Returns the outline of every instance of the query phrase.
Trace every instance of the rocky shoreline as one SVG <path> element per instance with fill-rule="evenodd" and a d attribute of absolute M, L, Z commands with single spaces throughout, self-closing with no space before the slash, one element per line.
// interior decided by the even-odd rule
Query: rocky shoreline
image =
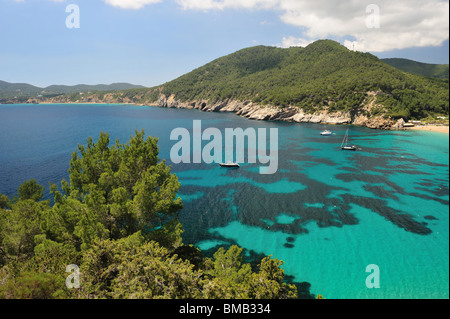
<path fill-rule="evenodd" d="M 159 98 L 153 101 L 145 100 L 138 96 L 132 98 L 113 93 L 86 95 L 81 95 L 78 100 L 71 100 L 66 96 L 59 96 L 50 98 L 30 99 L 25 103 L 69 103 L 73 104 L 80 103 L 98 103 L 115 104 L 150 105 L 165 108 L 194 109 L 209 112 L 230 112 L 242 117 L 255 120 L 272 121 L 280 121 L 302 123 L 331 124 L 342 125 L 353 125 L 367 127 L 372 129 L 395 130 L 402 130 L 405 122 L 401 119 L 397 121 L 383 116 L 383 112 L 376 116 L 370 115 L 374 108 L 382 109 L 384 106 L 376 104 L 376 96 L 378 92 L 367 92 L 368 99 L 364 106 L 356 111 L 343 111 L 331 112 L 324 110 L 318 111 L 311 114 L 297 107 L 288 107 L 282 108 L 271 106 L 264 106 L 253 103 L 250 101 L 242 101 L 227 99 L 222 101 L 211 103 L 206 100 L 200 100 L 184 102 L 177 99 L 172 95 L 168 97 L 163 94 L 159 94 Z M 14 104 L 13 100 L 8 102 Z"/>
<path fill-rule="evenodd" d="M 254 120 L 273 121 L 281 121 L 303 123 L 330 124 L 343 125 L 348 124 L 367 127 L 372 129 L 397 130 L 402 129 L 405 122 L 401 119 L 397 121 L 381 116 L 375 116 L 369 117 L 364 109 L 357 112 L 333 112 L 323 111 L 312 113 L 308 113 L 301 109 L 296 107 L 290 107 L 282 108 L 270 106 L 263 106 L 255 104 L 249 101 L 245 102 L 233 100 L 226 100 L 214 103 L 210 103 L 206 100 L 186 102 L 178 101 L 173 95 L 168 98 L 162 94 L 159 99 L 155 104 L 159 107 L 185 109 L 195 109 L 207 112 L 231 112 L 243 117 Z"/>

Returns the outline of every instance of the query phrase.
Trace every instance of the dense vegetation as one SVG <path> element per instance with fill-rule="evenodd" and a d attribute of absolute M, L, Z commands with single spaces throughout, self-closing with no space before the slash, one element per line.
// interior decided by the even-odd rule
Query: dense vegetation
<path fill-rule="evenodd" d="M 234 246 L 219 249 L 212 258 L 205 258 L 197 248 L 183 244 L 181 236 L 183 229 L 176 216 L 183 205 L 177 195 L 180 184 L 168 166 L 158 158 L 157 138 L 144 138 L 144 132 L 137 132 L 126 145 L 117 142 L 111 146 L 108 134 L 101 134 L 97 142 L 89 138 L 85 147 L 80 145 L 70 161 L 70 181 L 62 181 L 60 191 L 57 185 L 51 185 L 53 204 L 42 199 L 44 188 L 33 180 L 25 182 L 18 190 L 18 196 L 12 199 L 0 194 L 0 298 L 295 298 L 297 293 L 295 286 L 284 283 L 284 271 L 280 268 L 283 263 L 270 257 L 263 258 L 256 270 L 243 261 L 242 249 Z M 80 288 L 68 289 L 65 284 L 66 267 L 73 264 L 80 266 Z"/>
<path fill-rule="evenodd" d="M 174 94 L 176 99 L 183 101 L 206 100 L 212 102 L 230 99 L 254 102 L 263 105 L 271 105 L 281 107 L 296 106 L 310 112 L 326 108 L 331 111 L 361 109 L 362 105 L 370 99 L 366 92 L 378 92 L 376 103 L 384 106 L 382 113 L 387 116 L 408 118 L 423 118 L 430 115 L 447 114 L 449 109 L 448 81 L 427 78 L 404 72 L 388 65 L 369 53 L 353 52 L 331 40 L 320 40 L 304 48 L 295 47 L 287 49 L 272 47 L 258 46 L 242 50 L 214 61 L 162 86 L 162 92 L 167 96 Z"/>
<path fill-rule="evenodd" d="M 418 62 L 407 59 L 397 58 L 391 58 L 389 59 L 382 59 L 382 61 L 403 71 L 424 76 L 429 77 L 445 79 L 449 79 L 449 64 L 431 64 Z"/>

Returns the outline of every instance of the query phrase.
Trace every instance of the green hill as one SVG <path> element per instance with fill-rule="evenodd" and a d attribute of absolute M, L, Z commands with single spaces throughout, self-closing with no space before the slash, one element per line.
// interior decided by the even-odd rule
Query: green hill
<path fill-rule="evenodd" d="M 383 114 L 396 118 L 422 118 L 432 114 L 448 114 L 449 97 L 448 90 L 448 81 L 428 78 L 404 72 L 385 63 L 369 53 L 353 52 L 336 42 L 329 40 L 319 40 L 304 48 L 297 47 L 283 48 L 260 46 L 244 49 L 213 61 L 191 72 L 163 85 L 157 89 L 167 96 L 173 95 L 178 100 L 183 101 L 208 100 L 209 102 L 222 101 L 227 99 L 252 102 L 262 105 L 271 105 L 281 107 L 294 106 L 302 108 L 309 113 L 319 110 L 337 111 L 344 110 L 360 110 L 368 100 L 368 92 L 376 92 L 376 103 L 384 106 Z"/>
<path fill-rule="evenodd" d="M 127 90 L 131 89 L 144 88 L 144 86 L 135 85 L 127 83 L 112 83 L 114 84 L 106 85 L 102 84 L 96 85 L 86 85 L 82 84 L 73 86 L 57 85 L 53 85 L 45 88 L 44 91 L 50 93 L 50 94 L 55 93 L 60 93 L 65 94 L 81 92 L 96 91 L 108 91 Z"/>
<path fill-rule="evenodd" d="M 430 64 L 418 62 L 411 60 L 399 58 L 391 58 L 389 59 L 382 59 L 382 61 L 386 63 L 403 71 L 419 75 L 430 77 L 445 79 L 449 79 L 449 64 Z"/>
<path fill-rule="evenodd" d="M 115 83 L 108 85 L 82 85 L 69 86 L 63 85 L 54 85 L 43 88 L 37 87 L 29 84 L 21 83 L 9 83 L 4 81 L 0 81 L 0 98 L 27 97 L 39 95 L 55 95 L 94 91 L 111 91 L 144 88 L 144 86 L 135 85 L 126 83 Z"/>
<path fill-rule="evenodd" d="M 40 94 L 40 93 L 43 89 L 29 84 L 21 83 L 9 83 L 4 81 L 0 81 L 0 97 L 6 97 L 23 96 L 27 96 Z"/>
<path fill-rule="evenodd" d="M 251 47 L 217 59 L 174 80 L 154 88 L 112 88 L 108 93 L 105 87 L 71 87 L 55 86 L 44 89 L 49 98 L 40 99 L 40 102 L 50 101 L 60 103 L 73 102 L 131 103 L 160 105 L 164 99 L 182 103 L 189 106 L 203 104 L 217 105 L 237 101 L 247 105 L 273 106 L 282 109 L 297 107 L 307 113 L 321 113 L 332 114 L 343 113 L 371 119 L 383 118 L 400 119 L 420 119 L 442 115 L 449 115 L 449 79 L 432 78 L 403 71 L 386 63 L 370 53 L 354 52 L 336 42 L 329 40 L 319 40 L 305 47 L 280 48 L 267 46 Z M 81 96 L 75 92 L 92 91 L 92 93 Z M 58 95 L 53 92 L 63 92 L 67 95 Z"/>

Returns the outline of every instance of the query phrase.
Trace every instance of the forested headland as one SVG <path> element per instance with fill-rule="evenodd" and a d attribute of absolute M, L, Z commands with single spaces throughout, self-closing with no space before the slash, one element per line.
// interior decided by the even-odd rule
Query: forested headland
<path fill-rule="evenodd" d="M 329 40 L 319 40 L 305 47 L 282 48 L 267 46 L 258 46 L 245 49 L 217 59 L 174 80 L 152 88 L 142 88 L 109 92 L 93 92 L 89 94 L 72 93 L 45 98 L 34 98 L 16 102 L 55 103 L 128 103 L 142 105 L 155 105 L 165 107 L 192 108 L 208 111 L 229 111 L 245 116 L 250 112 L 260 112 L 255 119 L 315 122 L 328 122 L 338 124 L 352 124 L 378 128 L 392 128 L 398 120 L 431 120 L 449 116 L 449 79 L 424 76 L 415 73 L 423 73 L 424 69 L 417 70 L 409 66 L 413 73 L 406 72 L 388 64 L 371 54 L 350 50 L 336 42 Z M 263 109 L 272 109 L 264 113 Z M 317 115 L 312 118 L 305 115 Z M 296 113 L 302 116 L 295 118 Z M 274 108 L 278 114 L 274 116 Z"/>
<path fill-rule="evenodd" d="M 260 46 L 242 50 L 214 61 L 179 78 L 161 86 L 161 93 L 167 96 L 174 95 L 179 101 L 207 100 L 212 101 L 228 99 L 252 102 L 261 105 L 272 105 L 282 108 L 290 106 L 301 108 L 310 113 L 321 110 L 334 111 L 359 110 L 369 103 L 367 92 L 377 92 L 376 103 L 381 106 L 373 111 L 374 115 L 378 112 L 395 118 L 418 119 L 437 114 L 448 114 L 448 80 L 429 78 L 401 71 L 385 63 L 370 53 L 354 52 L 336 42 L 328 40 L 320 40 L 304 48 L 294 47 L 288 49 Z"/>

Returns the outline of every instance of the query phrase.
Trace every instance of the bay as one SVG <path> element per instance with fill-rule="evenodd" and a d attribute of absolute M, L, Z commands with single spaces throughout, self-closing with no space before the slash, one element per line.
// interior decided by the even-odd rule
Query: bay
<path fill-rule="evenodd" d="M 144 129 L 146 134 L 159 138 L 160 158 L 165 159 L 181 182 L 180 196 L 185 204 L 179 217 L 185 229 L 184 240 L 201 248 L 207 256 L 219 247 L 237 244 L 245 249 L 246 260 L 255 262 L 265 254 L 284 260 L 284 269 L 289 280 L 300 284 L 302 296 L 321 294 L 330 299 L 415 298 L 449 298 L 449 138 L 447 134 L 409 131 L 381 131 L 358 127 L 332 126 L 335 136 L 321 137 L 322 125 L 253 121 L 225 113 L 210 113 L 193 110 L 164 109 L 148 106 L 114 105 L 40 105 L 0 105 L 0 193 L 13 197 L 22 182 L 33 178 L 46 187 L 45 197 L 49 199 L 48 182 L 59 184 L 63 178 L 68 179 L 67 171 L 72 152 L 91 135 L 95 141 L 101 132 L 109 132 L 112 141 L 126 142 L 135 131 Z M 272 175 L 261 175 L 258 170 L 259 164 L 242 164 L 239 170 L 222 169 L 216 164 L 175 164 L 170 161 L 170 151 L 175 142 L 170 140 L 170 134 L 174 128 L 185 128 L 192 132 L 193 120 L 202 120 L 202 128 L 215 127 L 223 132 L 227 128 L 277 128 L 279 135 L 278 172 Z M 366 271 L 368 265 L 377 265 L 380 271 L 380 288 L 367 288 L 366 279 L 372 274 Z M 339 146 L 348 128 L 352 143 L 361 148 L 356 152 L 342 152 Z"/>

